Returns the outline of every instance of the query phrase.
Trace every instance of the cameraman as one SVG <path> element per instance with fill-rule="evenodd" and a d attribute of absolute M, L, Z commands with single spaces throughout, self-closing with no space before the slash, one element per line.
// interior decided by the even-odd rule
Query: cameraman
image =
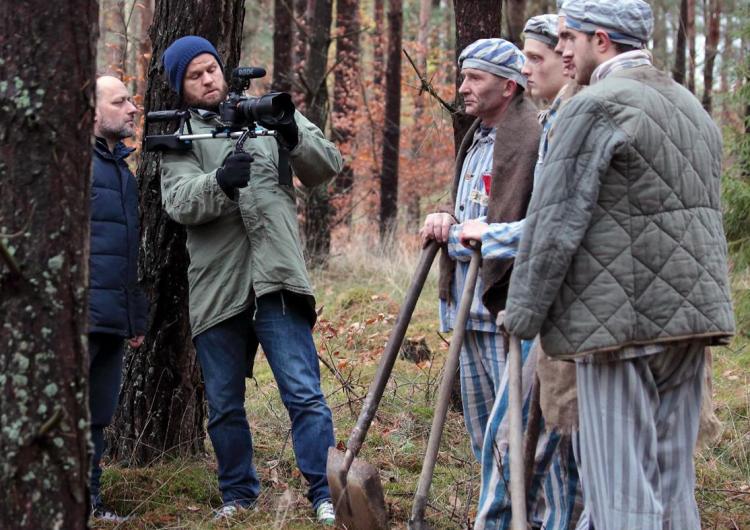
<path fill-rule="evenodd" d="M 190 151 L 164 153 L 162 164 L 162 195 L 166 211 L 173 220 L 186 226 L 189 257 L 190 316 L 193 340 L 203 373 L 209 407 L 208 431 L 218 459 L 218 478 L 224 504 L 215 517 L 229 519 L 256 502 L 261 487 L 252 462 L 252 441 L 244 406 L 246 370 L 252 370 L 252 361 L 258 342 L 263 348 L 291 420 L 293 447 L 299 469 L 310 485 L 307 495 L 321 524 L 335 524 L 326 473 L 327 451 L 334 443 L 332 416 L 320 387 L 319 361 L 311 330 L 316 318 L 315 303 L 300 245 L 294 187 L 279 184 L 279 158 L 277 141 L 269 136 L 246 141 L 247 153 L 233 154 L 235 140 L 213 140 L 194 142 Z M 197 134 L 223 128 L 217 120 L 218 105 L 227 97 L 228 87 L 223 75 L 224 65 L 215 48 L 203 38 L 190 36 L 176 40 L 163 54 L 163 63 L 171 85 L 190 108 L 192 129 Z M 277 129 L 290 151 L 291 167 L 308 188 L 327 182 L 342 169 L 341 154 L 312 123 L 297 112 L 292 123 Z"/>

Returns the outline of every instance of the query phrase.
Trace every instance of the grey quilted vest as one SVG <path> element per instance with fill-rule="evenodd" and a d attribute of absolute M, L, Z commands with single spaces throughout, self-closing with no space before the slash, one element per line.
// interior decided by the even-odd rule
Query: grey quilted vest
<path fill-rule="evenodd" d="M 539 184 L 534 193 L 510 288 L 505 321 L 508 331 L 530 339 L 540 331 L 543 349 L 552 357 L 567 358 L 619 349 L 626 346 L 701 339 L 708 345 L 726 343 L 735 331 L 727 268 L 727 248 L 722 223 L 720 192 L 722 169 L 722 141 L 718 129 L 691 93 L 651 66 L 617 71 L 572 99 L 556 120 L 556 130 Z"/>

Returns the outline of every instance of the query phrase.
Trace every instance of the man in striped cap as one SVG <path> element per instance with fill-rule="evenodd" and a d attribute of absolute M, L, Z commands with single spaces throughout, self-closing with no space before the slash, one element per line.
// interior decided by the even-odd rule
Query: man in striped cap
<path fill-rule="evenodd" d="M 526 340 L 539 334 L 543 349 L 551 358 L 575 361 L 579 398 L 581 463 L 586 515 L 593 528 L 611 530 L 699 530 L 700 519 L 694 495 L 695 479 L 693 456 L 699 425 L 706 346 L 728 344 L 735 330 L 727 269 L 727 248 L 721 214 L 722 144 L 720 132 L 693 95 L 653 66 L 644 48 L 652 29 L 651 7 L 641 0 L 567 0 L 563 6 L 566 18 L 564 54 L 573 64 L 577 82 L 589 86 L 567 104 L 557 117 L 554 135 L 529 210 L 508 296 L 505 323 L 508 330 Z"/>
<path fill-rule="evenodd" d="M 462 141 L 458 154 L 449 203 L 438 212 L 428 216 L 421 231 L 423 244 L 433 239 L 446 245 L 440 259 L 440 325 L 443 332 L 453 329 L 473 249 L 470 242 L 481 243 L 482 271 L 473 296 L 460 362 L 462 397 L 465 420 L 475 454 L 482 466 L 482 490 L 475 528 L 507 528 L 510 523 L 510 500 L 505 487 L 509 473 L 507 452 L 508 426 L 505 363 L 507 347 L 502 328 L 496 322 L 497 315 L 504 307 L 513 261 L 512 256 L 498 252 L 496 240 L 504 237 L 509 223 L 523 220 L 531 193 L 536 155 L 541 133 L 536 107 L 524 97 L 526 79 L 522 72 L 525 58 L 517 47 L 501 38 L 477 40 L 460 53 L 459 64 L 464 79 L 459 90 L 466 104 L 466 113 L 478 118 Z M 535 363 L 527 347 L 524 353 L 524 393 L 528 400 Z M 505 477 L 497 477 L 492 471 L 501 468 Z M 497 436 L 485 436 L 490 428 Z"/>

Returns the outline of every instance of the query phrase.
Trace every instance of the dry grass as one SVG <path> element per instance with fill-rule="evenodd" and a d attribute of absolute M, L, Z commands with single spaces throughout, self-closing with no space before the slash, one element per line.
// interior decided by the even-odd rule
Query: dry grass
<path fill-rule="evenodd" d="M 309 505 L 304 497 L 306 486 L 295 466 L 288 420 L 266 361 L 261 356 L 256 367 L 257 383 L 249 384 L 246 405 L 255 443 L 254 459 L 263 487 L 257 508 L 230 523 L 212 521 L 212 510 L 220 505 L 213 455 L 209 454 L 202 459 L 165 461 L 149 469 L 105 469 L 104 498 L 119 510 L 136 514 L 137 518 L 118 527 L 122 529 L 316 528 Z M 342 249 L 326 270 L 311 273 L 322 314 L 314 336 L 328 368 L 321 366 L 323 387 L 334 414 L 336 441 L 344 444 L 353 426 L 381 351 L 419 258 L 414 236 L 393 237 L 393 248 L 385 253 L 371 234 L 355 234 L 333 248 Z M 417 366 L 405 360 L 399 360 L 360 456 L 379 468 L 394 528 L 406 527 L 426 445 L 446 347 L 437 333 L 437 265 L 433 266 L 407 336 L 424 336 L 435 362 Z M 750 529 L 750 385 L 750 345 L 741 337 L 730 347 L 716 351 L 714 405 L 726 429 L 717 444 L 696 454 L 697 494 L 705 529 Z M 479 488 L 478 471 L 460 414 L 450 412 L 433 484 L 428 518 L 436 529 L 463 529 L 474 516 Z M 101 525 L 96 528 L 112 528 L 118 525 Z"/>

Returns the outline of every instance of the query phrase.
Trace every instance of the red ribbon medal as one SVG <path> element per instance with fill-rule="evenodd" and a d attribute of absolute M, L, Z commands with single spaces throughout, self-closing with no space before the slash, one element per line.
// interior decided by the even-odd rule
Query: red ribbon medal
<path fill-rule="evenodd" d="M 490 174 L 492 173 L 482 174 L 482 180 L 484 184 L 486 194 L 489 196 L 490 192 L 491 182 L 492 175 Z"/>

